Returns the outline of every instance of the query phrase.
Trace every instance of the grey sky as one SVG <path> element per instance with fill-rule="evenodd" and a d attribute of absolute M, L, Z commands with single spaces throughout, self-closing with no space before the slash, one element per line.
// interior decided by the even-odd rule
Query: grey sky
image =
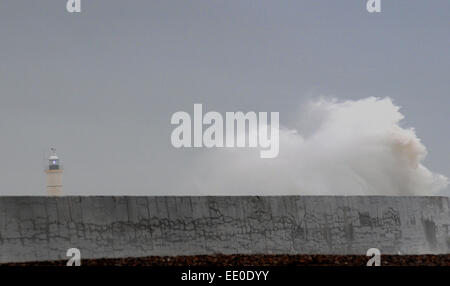
<path fill-rule="evenodd" d="M 366 13 L 365 0 L 343 1 L 235 1 L 143 1 L 83 0 L 81 14 L 70 14 L 65 11 L 65 0 L 0 0 L 0 194 L 45 195 L 45 177 L 43 171 L 43 151 L 52 146 L 56 147 L 65 164 L 64 191 L 68 194 L 170 194 L 198 150 L 176 150 L 170 144 L 170 115 L 179 110 L 192 111 L 194 103 L 203 103 L 205 109 L 220 111 L 279 111 L 281 125 L 294 125 L 301 105 L 310 98 L 322 95 L 332 95 L 342 99 L 356 99 L 372 96 L 389 96 L 402 107 L 406 125 L 414 127 L 429 151 L 425 165 L 435 172 L 450 176 L 449 123 L 450 91 L 450 1 L 400 0 L 383 1 L 383 12 L 377 15 Z"/>

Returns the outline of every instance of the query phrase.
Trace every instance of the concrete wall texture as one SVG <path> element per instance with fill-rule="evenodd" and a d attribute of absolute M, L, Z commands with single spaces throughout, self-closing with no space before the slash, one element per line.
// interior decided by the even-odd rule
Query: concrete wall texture
<path fill-rule="evenodd" d="M 368 249 L 374 247 L 379 248 L 382 254 L 405 254 L 450 253 L 450 200 L 446 197 L 411 197 L 353 196 L 349 197 L 331 196 L 276 196 L 270 197 L 0 197 L 0 262 L 14 262 L 52 260 L 66 260 L 66 250 L 74 247 L 80 249 L 82 258 L 135 257 L 157 255 L 234 254 L 365 254 Z"/>

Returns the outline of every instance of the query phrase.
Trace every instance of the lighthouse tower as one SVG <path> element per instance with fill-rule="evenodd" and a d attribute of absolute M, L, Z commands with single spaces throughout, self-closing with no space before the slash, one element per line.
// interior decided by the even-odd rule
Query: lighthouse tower
<path fill-rule="evenodd" d="M 45 172 L 47 175 L 47 191 L 48 195 L 53 196 L 57 196 L 62 195 L 62 180 L 63 168 L 61 163 L 56 153 L 56 149 L 51 147 L 51 153 L 48 159 L 48 164 L 46 167 Z"/>

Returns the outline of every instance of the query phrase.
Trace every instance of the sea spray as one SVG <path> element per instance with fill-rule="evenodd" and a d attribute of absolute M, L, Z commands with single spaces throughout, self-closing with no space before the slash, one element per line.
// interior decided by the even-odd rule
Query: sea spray
<path fill-rule="evenodd" d="M 251 151 L 221 149 L 209 150 L 193 163 L 182 186 L 191 194 L 216 195 L 433 195 L 448 185 L 448 179 L 444 176 L 433 173 L 421 164 L 428 152 L 412 128 L 403 128 L 399 124 L 405 118 L 390 98 L 369 98 L 353 101 L 339 101 L 332 99 L 321 99 L 308 104 L 299 125 L 305 127 L 295 129 L 281 128 L 279 133 L 280 139 L 279 157 L 271 160 L 262 160 Z M 314 117 L 309 127 L 308 119 Z"/>

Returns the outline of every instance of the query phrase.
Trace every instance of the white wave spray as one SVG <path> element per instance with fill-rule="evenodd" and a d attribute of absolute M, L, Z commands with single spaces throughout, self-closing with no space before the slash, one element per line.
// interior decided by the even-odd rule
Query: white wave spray
<path fill-rule="evenodd" d="M 445 176 L 433 173 L 421 164 L 427 154 L 427 150 L 415 133 L 414 129 L 402 128 L 399 124 L 404 117 L 390 98 L 370 98 L 354 101 L 320 100 L 310 103 L 302 113 L 298 129 L 280 129 L 280 153 L 276 159 L 260 159 L 256 152 L 225 149 L 212 149 L 205 152 L 201 158 L 194 163 L 183 184 L 183 189 L 188 190 L 190 194 L 213 195 L 433 195 L 448 185 L 448 180 Z"/>

